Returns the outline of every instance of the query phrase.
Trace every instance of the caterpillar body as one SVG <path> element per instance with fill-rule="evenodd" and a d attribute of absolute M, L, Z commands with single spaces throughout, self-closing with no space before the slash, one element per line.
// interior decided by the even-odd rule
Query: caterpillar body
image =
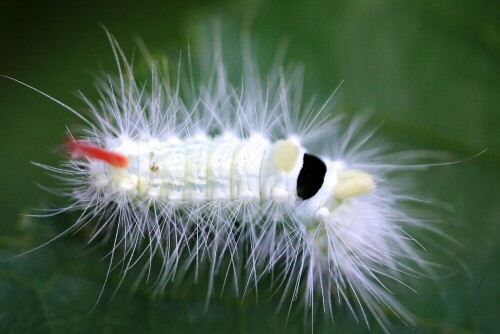
<path fill-rule="evenodd" d="M 294 139 L 280 140 L 272 144 L 264 138 L 258 135 L 242 140 L 231 134 L 225 134 L 212 140 L 204 135 L 198 135 L 183 141 L 176 138 L 169 138 L 163 143 L 156 139 L 145 142 L 138 142 L 123 140 L 109 150 L 122 157 L 123 163 L 93 164 L 89 168 L 93 186 L 107 198 L 115 196 L 127 198 L 127 201 L 141 200 L 145 198 L 162 200 L 173 204 L 184 202 L 201 202 L 216 205 L 230 201 L 239 201 L 262 207 L 275 204 L 288 205 L 291 211 L 297 206 L 304 205 L 301 211 L 305 219 L 328 215 L 330 210 L 345 199 L 373 191 L 374 185 L 371 176 L 360 171 L 344 170 L 341 162 L 325 162 L 314 156 L 306 153 L 303 147 Z M 89 145 L 77 142 L 68 143 L 74 155 L 80 155 L 99 159 L 88 152 Z"/>
<path fill-rule="evenodd" d="M 387 331 L 387 310 L 410 323 L 413 316 L 395 299 L 390 287 L 393 283 L 405 285 L 402 276 L 427 268 L 407 230 L 424 225 L 400 209 L 399 203 L 407 199 L 386 179 L 398 164 L 381 162 L 380 148 L 367 146 L 373 133 L 357 135 L 361 126 L 358 118 L 342 131 L 338 119 L 327 114 L 327 103 L 318 110 L 301 102 L 301 70 L 295 70 L 286 77 L 279 68 L 271 70 L 265 85 L 255 71 L 255 63 L 245 56 L 241 85 L 232 85 L 227 78 L 219 50 L 215 54 L 212 70 L 204 82 L 197 83 L 190 77 L 183 80 L 180 69 L 175 75 L 150 60 L 151 78 L 146 85 L 138 83 L 129 64 L 114 38 L 110 36 L 119 71 L 118 76 L 105 76 L 98 86 L 100 100 L 96 104 L 83 97 L 89 109 L 88 116 L 63 105 L 87 123 L 79 135 L 71 134 L 65 146 L 70 156 L 59 168 L 44 166 L 66 184 L 66 195 L 74 200 L 70 206 L 61 210 L 81 210 L 81 215 L 73 227 L 92 226 L 91 240 L 99 237 L 112 243 L 109 271 L 120 263 L 124 275 L 142 259 L 147 263 L 141 275 L 150 275 L 152 259 L 159 258 L 161 263 L 155 285 L 157 292 L 161 292 L 179 271 L 205 264 L 210 268 L 209 295 L 214 276 L 221 272 L 225 277 L 234 276 L 236 285 L 243 278 L 245 292 L 257 286 L 264 276 L 272 273 L 275 288 L 284 291 L 283 300 L 289 299 L 292 304 L 300 298 L 311 311 L 318 305 L 326 313 L 333 315 L 334 305 L 345 304 L 355 317 L 369 324 L 369 313 Z"/>

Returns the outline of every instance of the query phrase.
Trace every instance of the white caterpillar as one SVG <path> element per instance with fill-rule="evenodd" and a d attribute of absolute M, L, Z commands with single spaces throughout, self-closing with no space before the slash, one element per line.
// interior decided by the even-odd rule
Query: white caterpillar
<path fill-rule="evenodd" d="M 160 291 L 182 270 L 207 265 L 210 269 L 209 295 L 214 275 L 233 276 L 236 286 L 243 280 L 245 291 L 256 287 L 262 277 L 272 273 L 274 284 L 292 304 L 300 298 L 312 312 L 317 305 L 331 315 L 335 304 L 345 304 L 356 317 L 360 316 L 369 325 L 368 313 L 386 330 L 388 310 L 411 323 L 411 316 L 391 293 L 390 285 L 395 282 L 405 285 L 400 277 L 425 267 L 406 228 L 423 225 L 400 210 L 398 202 L 404 198 L 386 179 L 395 164 L 378 162 L 378 148 L 365 148 L 373 133 L 357 137 L 358 121 L 341 132 L 337 119 L 329 119 L 324 106 L 318 110 L 301 103 L 300 71 L 293 72 L 287 78 L 278 70 L 272 70 L 265 85 L 255 72 L 253 62 L 245 57 L 242 84 L 234 87 L 227 79 L 221 59 L 216 52 L 213 70 L 204 82 L 182 79 L 181 70 L 175 76 L 151 62 L 151 77 L 148 84 L 137 83 L 132 70 L 114 39 L 110 36 L 120 72 L 117 78 L 107 77 L 99 84 L 100 100 L 95 104 L 85 98 L 90 114 L 86 117 L 67 107 L 85 121 L 86 125 L 78 136 L 71 135 L 67 147 L 72 157 L 59 168 L 45 166 L 69 186 L 68 194 L 75 202 L 66 209 L 81 210 L 81 216 L 73 227 L 92 226 L 92 239 L 99 237 L 112 243 L 110 269 L 120 263 L 124 276 L 140 259 L 145 259 L 144 275 L 150 275 L 153 258 L 160 258 L 162 264 L 155 282 L 156 291 Z M 310 137 L 318 137 L 320 144 L 311 144 Z M 320 149 L 309 152 L 308 145 Z"/>

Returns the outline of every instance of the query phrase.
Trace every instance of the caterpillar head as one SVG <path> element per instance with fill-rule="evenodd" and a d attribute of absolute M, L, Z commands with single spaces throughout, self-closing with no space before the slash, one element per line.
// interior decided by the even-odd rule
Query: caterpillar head
<path fill-rule="evenodd" d="M 326 159 L 322 159 L 311 154 L 305 153 L 303 159 L 303 164 L 297 179 L 297 196 L 303 200 L 303 207 L 308 208 L 308 212 L 320 219 L 332 215 L 339 206 L 353 198 L 364 195 L 371 192 L 375 189 L 375 183 L 371 175 L 356 169 L 349 169 L 341 161 L 333 161 Z"/>
<path fill-rule="evenodd" d="M 364 195 L 374 190 L 375 183 L 371 175 L 356 169 L 349 169 L 343 162 L 320 158 L 306 152 L 297 139 L 291 138 L 286 140 L 282 140 L 275 143 L 273 153 L 274 167 L 276 171 L 289 175 L 296 180 L 296 196 L 301 202 L 302 215 L 321 219 L 333 214 L 338 207 L 352 198 Z"/>

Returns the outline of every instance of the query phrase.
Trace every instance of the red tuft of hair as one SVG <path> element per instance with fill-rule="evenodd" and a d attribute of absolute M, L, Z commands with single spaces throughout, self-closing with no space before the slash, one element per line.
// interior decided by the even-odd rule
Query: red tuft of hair
<path fill-rule="evenodd" d="M 85 143 L 81 141 L 75 140 L 70 140 L 65 143 L 65 147 L 68 152 L 73 156 L 78 157 L 85 157 L 89 159 L 93 159 L 102 161 L 107 163 L 115 167 L 120 168 L 124 168 L 128 165 L 128 161 L 127 157 L 121 154 L 114 152 L 109 151 L 92 144 Z"/>

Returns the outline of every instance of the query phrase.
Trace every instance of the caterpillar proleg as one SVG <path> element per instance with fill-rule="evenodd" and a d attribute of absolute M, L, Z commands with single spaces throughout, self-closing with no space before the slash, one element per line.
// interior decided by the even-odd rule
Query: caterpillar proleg
<path fill-rule="evenodd" d="M 60 210 L 79 210 L 80 216 L 71 229 L 76 230 L 84 226 L 91 229 L 91 240 L 102 238 L 112 245 L 109 269 L 119 266 L 124 277 L 140 260 L 146 263 L 142 275 L 157 273 L 154 290 L 159 293 L 181 272 L 207 265 L 210 272 L 209 294 L 214 276 L 234 277 L 234 285 L 245 294 L 259 285 L 263 277 L 272 275 L 272 289 L 283 293 L 282 301 L 295 305 L 300 299 L 311 314 L 320 310 L 333 317 L 335 305 L 344 305 L 358 319 L 369 325 L 371 316 L 387 331 L 388 314 L 394 314 L 410 324 L 413 317 L 401 304 L 390 288 L 395 284 L 405 285 L 404 276 L 427 270 L 427 262 L 421 258 L 418 244 L 408 232 L 425 224 L 402 210 L 399 203 L 409 198 L 390 182 L 390 175 L 397 167 L 397 162 L 384 162 L 381 148 L 369 145 L 374 132 L 363 133 L 361 117 L 347 122 L 330 115 L 328 101 L 317 109 L 301 101 L 301 70 L 286 72 L 277 67 L 271 70 L 265 81 L 256 72 L 256 66 L 248 55 L 244 56 L 241 82 L 234 84 L 228 78 L 218 49 L 208 76 L 197 82 L 179 68 L 173 71 L 166 65 L 149 60 L 151 77 L 143 83 L 136 79 L 132 68 L 114 38 L 109 36 L 119 69 L 118 76 L 106 75 L 98 84 L 99 100 L 93 103 L 83 96 L 89 112 L 81 113 L 66 107 L 86 122 L 80 132 L 70 133 L 65 148 L 69 157 L 58 167 L 43 166 L 65 184 L 66 196 L 72 199 L 72 205 Z M 150 268 L 153 259 L 160 259 L 160 268 Z"/>

